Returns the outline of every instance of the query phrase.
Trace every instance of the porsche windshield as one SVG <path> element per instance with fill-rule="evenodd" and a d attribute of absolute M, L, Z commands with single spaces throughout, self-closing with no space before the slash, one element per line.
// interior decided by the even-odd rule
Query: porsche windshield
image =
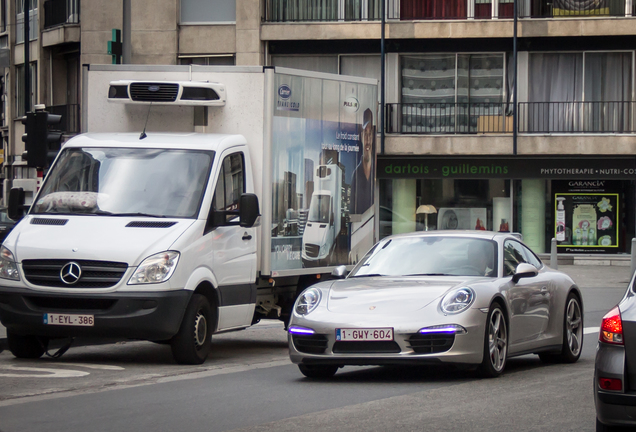
<path fill-rule="evenodd" d="M 353 270 L 349 277 L 380 276 L 482 276 L 495 277 L 497 273 L 497 262 L 496 243 L 490 240 L 464 237 L 424 236 L 390 238 L 375 245 Z"/>
<path fill-rule="evenodd" d="M 66 148 L 62 153 L 49 174 L 37 201 L 32 208 L 31 214 L 85 214 L 123 216 L 145 216 L 187 218 L 196 217 L 204 193 L 215 152 L 205 151 L 162 149 L 100 148 Z"/>

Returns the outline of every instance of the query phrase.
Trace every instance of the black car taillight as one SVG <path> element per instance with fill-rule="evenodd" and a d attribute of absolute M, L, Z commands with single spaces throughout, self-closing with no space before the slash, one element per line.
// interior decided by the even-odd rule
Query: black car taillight
<path fill-rule="evenodd" d="M 600 330 L 599 339 L 602 342 L 613 344 L 624 345 L 622 322 L 619 308 L 616 306 L 603 317 Z"/>

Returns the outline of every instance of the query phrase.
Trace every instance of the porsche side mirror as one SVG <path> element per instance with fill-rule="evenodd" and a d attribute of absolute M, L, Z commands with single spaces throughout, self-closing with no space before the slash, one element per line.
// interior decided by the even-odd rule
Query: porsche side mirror
<path fill-rule="evenodd" d="M 512 279 L 516 283 L 522 278 L 528 278 L 533 277 L 538 275 L 538 270 L 533 265 L 526 263 L 522 263 L 517 266 L 516 271 Z"/>
<path fill-rule="evenodd" d="M 344 279 L 347 275 L 349 273 L 345 265 L 341 265 L 333 269 L 331 274 L 334 279 Z"/>

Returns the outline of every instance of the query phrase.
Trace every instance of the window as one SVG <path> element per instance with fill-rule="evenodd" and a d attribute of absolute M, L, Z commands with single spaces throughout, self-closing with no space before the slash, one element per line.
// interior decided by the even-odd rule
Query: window
<path fill-rule="evenodd" d="M 529 94 L 527 107 L 521 105 L 520 114 L 522 118 L 527 118 L 527 131 L 544 133 L 555 132 L 622 132 L 630 129 L 632 94 L 632 72 L 633 52 L 580 52 L 576 53 L 534 53 L 530 55 L 528 88 Z"/>
<path fill-rule="evenodd" d="M 181 0 L 181 23 L 203 23 L 226 22 L 236 22 L 236 0 Z"/>
<path fill-rule="evenodd" d="M 504 276 L 515 275 L 517 266 L 522 263 L 527 263 L 525 256 L 524 250 L 523 246 L 519 243 L 514 241 L 506 241 L 504 244 Z"/>
<path fill-rule="evenodd" d="M 271 55 L 271 63 L 273 66 L 286 67 L 298 69 L 338 74 L 338 55 L 315 55 L 309 56 L 297 55 Z"/>
<path fill-rule="evenodd" d="M 27 2 L 29 9 L 29 40 L 37 40 L 39 31 L 38 26 L 37 6 L 38 2 L 37 0 L 16 0 L 16 44 L 23 43 L 24 41 L 24 18 L 25 2 Z"/>
<path fill-rule="evenodd" d="M 0 33 L 3 33 L 7 31 L 8 20 L 7 17 L 7 5 L 6 0 L 0 0 Z"/>
<path fill-rule="evenodd" d="M 214 55 L 210 56 L 179 56 L 179 65 L 213 65 L 217 66 L 222 65 L 235 65 L 235 59 L 234 55 Z"/>
<path fill-rule="evenodd" d="M 401 60 L 402 78 L 402 104 L 398 122 L 401 126 L 404 133 L 474 133 L 490 124 L 495 117 L 501 116 L 504 107 L 505 69 L 503 52 L 490 54 L 444 54 L 403 56 Z"/>
<path fill-rule="evenodd" d="M 24 65 L 16 65 L 16 87 L 15 91 L 16 97 L 16 111 L 17 117 L 24 116 L 26 112 L 25 108 L 24 85 Z M 31 98 L 29 110 L 33 110 L 36 103 L 37 85 L 37 66 L 36 62 L 30 62 L 30 71 L 29 75 L 30 79 L 30 86 Z"/>
<path fill-rule="evenodd" d="M 212 204 L 212 209 L 214 214 L 221 215 L 215 217 L 214 225 L 218 226 L 221 225 L 238 224 L 239 206 L 240 196 L 245 193 L 244 164 L 243 153 L 235 153 L 224 158 L 219 175 Z"/>

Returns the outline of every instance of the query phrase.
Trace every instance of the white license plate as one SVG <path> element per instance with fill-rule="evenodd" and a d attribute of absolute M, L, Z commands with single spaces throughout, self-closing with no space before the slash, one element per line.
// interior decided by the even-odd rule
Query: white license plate
<path fill-rule="evenodd" d="M 393 341 L 393 328 L 364 328 L 348 329 L 344 328 L 342 329 L 336 329 L 336 340 L 341 341 Z"/>
<path fill-rule="evenodd" d="M 43 320 L 44 324 L 51 325 L 57 325 L 80 326 L 94 326 L 94 316 L 92 315 L 59 314 L 53 314 L 49 313 L 44 315 Z"/>

